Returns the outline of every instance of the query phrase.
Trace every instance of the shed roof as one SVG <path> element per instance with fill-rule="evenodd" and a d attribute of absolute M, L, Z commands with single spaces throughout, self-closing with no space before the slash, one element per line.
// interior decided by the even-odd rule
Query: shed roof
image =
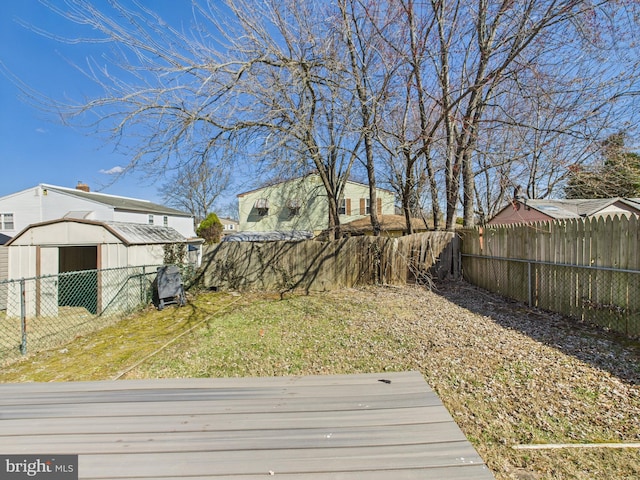
<path fill-rule="evenodd" d="M 133 223 L 108 221 L 110 222 L 102 222 L 106 227 L 111 229 L 120 237 L 126 240 L 126 243 L 130 245 L 141 244 L 155 244 L 182 243 L 188 240 L 174 229 L 170 227 L 155 225 L 148 225 Z"/>
<path fill-rule="evenodd" d="M 103 228 L 107 230 L 124 244 L 128 246 L 137 245 L 163 244 L 178 243 L 184 243 L 188 240 L 174 229 L 170 227 L 155 225 L 148 225 L 124 222 L 106 221 L 98 221 L 74 218 L 63 218 L 29 225 L 9 241 L 7 245 L 17 242 L 19 238 L 26 234 L 30 229 L 40 228 L 63 223 L 71 224 L 94 225 Z"/>

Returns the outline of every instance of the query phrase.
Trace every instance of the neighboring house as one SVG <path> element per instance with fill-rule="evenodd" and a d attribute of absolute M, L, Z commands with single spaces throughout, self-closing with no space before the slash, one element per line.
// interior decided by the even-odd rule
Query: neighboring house
<path fill-rule="evenodd" d="M 489 221 L 487 225 L 499 225 L 519 223 L 532 223 L 537 222 L 610 215 L 640 215 L 640 198 L 611 198 L 609 199 L 574 199 L 552 200 L 528 199 L 517 199 L 503 208 Z"/>
<path fill-rule="evenodd" d="M 188 239 L 195 237 L 193 215 L 144 200 L 92 192 L 87 185 L 79 183 L 75 189 L 43 184 L 5 196 L 0 198 L 0 233 L 12 237 L 29 225 L 64 218 L 72 218 L 96 221 L 113 221 L 149 225 L 155 225 L 172 228 Z"/>
<path fill-rule="evenodd" d="M 329 208 L 326 193 L 319 175 L 313 174 L 239 194 L 239 232 L 303 231 L 317 235 L 328 228 L 328 216 Z M 370 215 L 371 208 L 368 185 L 347 180 L 343 196 L 340 200 L 340 220 L 342 224 Z M 394 214 L 395 195 L 389 190 L 377 189 L 377 203 L 374 207 L 379 215 Z"/>
<path fill-rule="evenodd" d="M 222 237 L 237 233 L 238 231 L 239 222 L 235 220 L 228 218 L 221 217 L 219 219 L 223 226 Z"/>
<path fill-rule="evenodd" d="M 32 224 L 13 237 L 6 245 L 8 252 L 8 275 L 10 279 L 41 278 L 49 287 L 29 293 L 28 308 L 30 315 L 41 300 L 50 302 L 65 295 L 58 287 L 58 282 L 62 283 L 63 279 L 56 276 L 61 273 L 93 270 L 100 270 L 109 275 L 110 270 L 126 267 L 163 265 L 167 248 L 177 244 L 186 249 L 189 245 L 195 247 L 199 253 L 202 239 L 187 239 L 173 228 L 156 225 L 145 225 L 127 222 L 100 221 L 68 218 Z M 92 292 L 88 297 L 90 302 L 99 302 L 88 309 L 94 312 L 99 304 L 106 305 L 115 292 L 102 291 L 99 287 L 99 276 L 93 275 L 95 285 L 83 285 L 85 293 Z M 190 258 L 191 263 L 199 264 L 200 258 Z M 14 290 L 8 293 L 15 296 L 17 282 L 13 283 Z M 20 305 L 19 301 L 9 303 L 15 308 Z"/>

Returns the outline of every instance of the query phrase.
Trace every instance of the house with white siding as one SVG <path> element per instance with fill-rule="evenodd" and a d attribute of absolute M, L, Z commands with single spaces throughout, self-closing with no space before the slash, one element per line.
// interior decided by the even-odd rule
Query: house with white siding
<path fill-rule="evenodd" d="M 125 222 L 146 225 L 157 225 L 172 228 L 187 238 L 195 238 L 194 219 L 191 214 L 140 199 L 92 192 L 86 184 L 79 183 L 74 189 L 46 184 L 41 184 L 0 198 L 0 235 L 14 237 L 29 225 L 64 218 L 72 218 L 96 221 Z"/>

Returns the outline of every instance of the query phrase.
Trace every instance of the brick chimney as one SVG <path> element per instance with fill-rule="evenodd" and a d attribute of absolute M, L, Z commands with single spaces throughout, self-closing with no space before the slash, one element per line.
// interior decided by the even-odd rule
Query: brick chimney
<path fill-rule="evenodd" d="M 82 191 L 86 192 L 90 192 L 90 187 L 86 184 L 85 184 L 80 181 L 79 180 L 76 186 L 76 189 Z"/>

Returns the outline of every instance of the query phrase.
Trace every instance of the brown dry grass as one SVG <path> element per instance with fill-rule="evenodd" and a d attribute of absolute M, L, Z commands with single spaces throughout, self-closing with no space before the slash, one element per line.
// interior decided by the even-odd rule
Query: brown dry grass
<path fill-rule="evenodd" d="M 513 303 L 461 283 L 443 285 L 433 292 L 414 287 L 371 287 L 304 296 L 293 295 L 281 301 L 277 295 L 251 293 L 236 296 L 220 293 L 201 294 L 182 309 L 169 308 L 159 313 L 151 309 L 95 334 L 79 338 L 65 348 L 36 355 L 3 370 L 0 381 L 79 380 L 113 378 L 123 372 L 130 378 L 322 374 L 379 371 L 420 370 L 498 479 L 640 479 L 640 449 L 576 449 L 529 451 L 513 450 L 515 444 L 544 443 L 640 442 L 640 344 Z"/>

